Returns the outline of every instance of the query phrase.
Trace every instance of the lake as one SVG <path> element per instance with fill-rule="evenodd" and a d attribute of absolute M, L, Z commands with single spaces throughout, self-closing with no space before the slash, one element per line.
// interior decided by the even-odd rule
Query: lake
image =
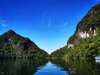
<path fill-rule="evenodd" d="M 69 75 L 69 72 L 64 70 L 62 67 L 56 66 L 58 65 L 51 63 L 53 62 L 49 62 L 44 66 L 39 68 L 37 72 L 34 74 L 32 75 Z"/>
<path fill-rule="evenodd" d="M 23 59 L 24 60 L 20 59 L 16 59 L 18 60 L 0 60 L 0 75 L 100 75 L 100 63 L 91 62 L 87 61 L 89 62 L 85 61 L 73 61 L 67 62 L 60 60 L 56 60 L 46 61 L 42 60 L 44 61 L 38 61 Z"/>

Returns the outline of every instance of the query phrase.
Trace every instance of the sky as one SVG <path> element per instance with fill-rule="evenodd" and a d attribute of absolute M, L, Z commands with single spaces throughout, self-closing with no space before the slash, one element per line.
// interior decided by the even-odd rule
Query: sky
<path fill-rule="evenodd" d="M 23 36 L 30 38 L 33 42 L 34 42 L 42 49 L 43 49 L 49 53 L 50 53 L 66 45 L 69 38 L 74 32 L 78 23 L 86 14 L 90 9 L 90 8 L 96 4 L 100 3 L 100 0 L 0 0 L 0 34 L 1 34 L 11 29 Z"/>

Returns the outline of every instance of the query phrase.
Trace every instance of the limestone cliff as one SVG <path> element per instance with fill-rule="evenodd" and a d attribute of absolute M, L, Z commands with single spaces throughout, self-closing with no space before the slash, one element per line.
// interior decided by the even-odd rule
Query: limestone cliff
<path fill-rule="evenodd" d="M 68 47 L 74 47 L 72 46 L 76 45 L 80 43 L 80 39 L 84 39 L 93 37 L 99 35 L 100 37 L 100 4 L 97 5 L 93 7 L 92 8 L 87 14 L 79 23 L 76 28 L 76 30 L 74 34 L 70 37 L 70 40 L 69 38 L 67 45 L 68 43 Z"/>

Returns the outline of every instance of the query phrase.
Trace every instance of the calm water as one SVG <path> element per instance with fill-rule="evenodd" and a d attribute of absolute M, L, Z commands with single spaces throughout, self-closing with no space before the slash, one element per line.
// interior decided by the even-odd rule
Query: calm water
<path fill-rule="evenodd" d="M 61 61 L 62 60 L 58 60 L 54 61 L 56 60 L 50 61 L 41 61 L 27 60 L 23 60 L 19 59 L 21 60 L 0 60 L 0 75 L 100 75 L 100 63 L 90 62 L 83 61 L 79 61 L 73 62 L 74 61 L 69 62 Z"/>
<path fill-rule="evenodd" d="M 65 71 L 63 68 L 56 65 L 50 62 L 49 62 L 44 66 L 39 68 L 37 72 L 32 75 L 69 75 L 68 71 Z"/>

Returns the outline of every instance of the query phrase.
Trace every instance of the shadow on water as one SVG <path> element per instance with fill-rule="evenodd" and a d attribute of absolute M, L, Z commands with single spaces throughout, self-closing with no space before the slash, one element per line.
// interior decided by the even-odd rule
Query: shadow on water
<path fill-rule="evenodd" d="M 0 60 L 0 75 L 100 75 L 100 63 L 96 63 L 92 61 L 87 61 L 81 60 L 65 62 L 65 61 L 59 59 L 58 61 L 58 59 L 56 60 L 46 61 L 48 60 L 43 61 L 45 60 L 41 61 L 32 60 L 24 59 L 18 59 L 14 60 Z"/>
<path fill-rule="evenodd" d="M 37 71 L 38 69 L 38 67 L 45 65 L 47 61 L 40 61 L 42 62 L 38 61 L 34 60 L 36 61 L 32 60 L 22 59 L 11 60 L 13 59 L 9 60 L 10 59 L 6 60 L 0 60 L 0 75 L 31 75 Z"/>
<path fill-rule="evenodd" d="M 62 60 L 58 59 L 60 60 L 56 59 L 58 60 L 51 60 L 51 61 L 59 66 L 63 67 L 65 71 L 66 70 L 69 71 L 70 75 L 100 75 L 100 63 L 96 63 L 95 61 L 91 61 L 81 60 L 72 61 L 66 62 Z"/>

